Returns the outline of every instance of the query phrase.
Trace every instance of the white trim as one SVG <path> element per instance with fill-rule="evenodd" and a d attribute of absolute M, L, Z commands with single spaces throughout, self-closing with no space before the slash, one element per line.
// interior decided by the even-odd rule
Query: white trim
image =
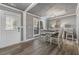
<path fill-rule="evenodd" d="M 33 38 L 31 38 L 24 41 L 19 42 L 21 43 L 28 42 L 29 41 L 37 39 L 35 38 L 39 38 L 40 37 L 35 37 Z"/>
<path fill-rule="evenodd" d="M 24 10 L 27 11 L 28 11 L 37 5 L 39 3 L 33 3 Z"/>
<path fill-rule="evenodd" d="M 79 2 L 77 5 L 76 11 L 76 15 L 77 15 L 79 7 L 78 4 L 79 6 Z"/>
<path fill-rule="evenodd" d="M 52 18 L 54 19 L 66 17 L 76 15 L 74 12 L 73 14 L 69 14 L 61 16 L 53 17 Z"/>
<path fill-rule="evenodd" d="M 73 16 L 77 14 L 75 13 L 71 13 L 73 14 L 68 14 L 60 16 L 50 17 L 49 17 L 45 19 L 51 18 L 55 19 L 62 18 L 70 16 Z M 45 16 L 44 15 L 44 17 L 45 17 Z M 42 18 L 41 17 L 41 19 L 42 19 Z"/>
<path fill-rule="evenodd" d="M 31 13 L 27 12 L 27 14 L 29 14 L 35 17 L 41 18 L 41 17 Z"/>
<path fill-rule="evenodd" d="M 41 31 L 40 27 L 40 23 L 41 19 L 39 19 L 39 36 L 41 32 L 40 29 Z"/>
<path fill-rule="evenodd" d="M 40 35 L 40 19 L 36 19 L 39 21 L 39 33 L 38 34 L 34 34 L 34 25 L 33 28 L 33 37 Z M 34 23 L 34 17 L 33 19 L 33 25 Z"/>
<path fill-rule="evenodd" d="M 17 15 L 21 15 L 21 13 L 17 13 L 9 11 L 3 10 L 5 14 L 9 14 L 10 16 L 10 14 Z"/>
<path fill-rule="evenodd" d="M 5 5 L 0 3 L 0 5 L 11 9 L 18 11 L 23 12 L 23 11 L 16 8 Z"/>
<path fill-rule="evenodd" d="M 39 34 L 41 33 L 37 34 L 34 35 L 33 33 L 33 37 L 41 35 Z"/>
<path fill-rule="evenodd" d="M 27 15 L 26 11 L 23 11 L 23 41 L 27 40 L 26 39 L 26 15 L 27 17 L 26 13 Z"/>

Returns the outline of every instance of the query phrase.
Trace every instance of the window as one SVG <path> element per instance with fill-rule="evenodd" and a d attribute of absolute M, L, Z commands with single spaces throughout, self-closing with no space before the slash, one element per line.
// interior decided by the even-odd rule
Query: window
<path fill-rule="evenodd" d="M 33 25 L 34 31 L 34 35 L 39 34 L 39 19 L 37 18 L 33 18 Z"/>
<path fill-rule="evenodd" d="M 16 27 L 16 21 L 15 17 L 11 16 L 6 16 L 6 30 L 14 30 Z"/>

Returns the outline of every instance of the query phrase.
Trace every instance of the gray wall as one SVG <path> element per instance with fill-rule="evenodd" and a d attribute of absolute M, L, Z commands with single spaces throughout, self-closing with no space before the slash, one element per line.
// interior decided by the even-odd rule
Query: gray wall
<path fill-rule="evenodd" d="M 34 38 L 33 37 L 33 16 L 29 14 L 26 14 L 26 39 Z"/>
<path fill-rule="evenodd" d="M 75 37 L 76 37 L 76 16 L 74 15 L 75 16 L 71 16 L 58 19 L 59 21 L 60 19 L 60 24 L 61 22 L 63 28 L 64 24 L 69 24 L 73 25 Z M 51 24 L 49 23 L 55 24 L 55 20 L 48 20 L 47 23 L 47 27 L 48 29 L 52 29 L 51 26 Z"/>
<path fill-rule="evenodd" d="M 61 24 L 68 23 L 66 24 L 70 24 L 74 26 L 75 29 L 76 25 L 76 16 L 70 16 L 68 17 L 62 18 L 61 20 Z"/>
<path fill-rule="evenodd" d="M 12 8 L 3 7 L 5 6 L 0 5 L 0 10 L 8 11 L 16 13 L 21 14 L 21 26 L 23 26 L 23 13 L 19 11 L 11 9 Z M 21 40 L 23 40 L 23 28 L 21 28 Z"/>
<path fill-rule="evenodd" d="M 70 24 L 74 26 L 75 29 L 76 27 L 76 16 L 74 15 L 72 16 L 70 16 L 58 19 L 56 20 L 60 20 L 61 25 L 63 26 L 65 24 Z M 54 25 L 56 21 L 54 20 L 52 20 L 48 19 L 47 23 L 47 27 L 51 29 L 52 29 L 51 26 L 52 23 Z"/>

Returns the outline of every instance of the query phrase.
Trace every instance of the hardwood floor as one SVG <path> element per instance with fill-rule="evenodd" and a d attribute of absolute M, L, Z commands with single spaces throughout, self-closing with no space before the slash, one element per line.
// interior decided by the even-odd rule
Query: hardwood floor
<path fill-rule="evenodd" d="M 54 44 L 50 45 L 48 42 L 44 42 L 40 41 L 40 38 L 37 38 L 37 39 L 24 43 L 17 44 L 6 48 L 0 49 L 0 55 L 64 55 L 64 54 L 68 55 L 69 54 L 70 55 L 74 53 L 69 53 L 65 52 L 61 49 L 58 48 L 56 44 Z"/>

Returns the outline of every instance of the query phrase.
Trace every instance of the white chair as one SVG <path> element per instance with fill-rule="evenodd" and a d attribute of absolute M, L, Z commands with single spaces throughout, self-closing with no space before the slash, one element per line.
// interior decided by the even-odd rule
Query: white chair
<path fill-rule="evenodd" d="M 63 43 L 62 48 L 63 46 L 63 51 L 68 52 L 72 52 L 72 53 L 77 51 L 77 45 L 75 43 L 77 42 L 73 39 L 75 39 L 74 36 L 74 32 L 73 27 L 68 27 L 70 28 L 64 28 L 63 35 Z M 65 36 L 65 34 L 66 34 L 66 35 Z"/>
<path fill-rule="evenodd" d="M 60 47 L 62 43 L 62 37 L 63 29 L 61 28 L 62 29 L 58 29 L 58 31 L 55 31 L 57 32 L 53 34 L 50 38 L 50 45 L 53 43 L 57 44 L 59 48 L 60 48 Z"/>
<path fill-rule="evenodd" d="M 73 27 L 72 29 L 68 29 L 66 32 L 66 39 L 71 39 L 72 43 L 74 40 L 74 34 Z"/>
<path fill-rule="evenodd" d="M 41 30 L 40 33 L 40 37 L 41 41 L 45 42 L 46 40 L 46 36 L 47 36 L 44 30 Z"/>
<path fill-rule="evenodd" d="M 72 44 L 74 41 L 74 32 L 73 27 L 68 27 L 70 28 L 64 28 L 64 33 L 66 33 L 62 35 L 64 35 L 64 38 L 63 39 L 67 40 L 71 41 Z M 63 40 L 63 41 L 64 41 L 65 40 Z"/>
<path fill-rule="evenodd" d="M 40 37 L 41 41 L 45 42 L 46 40 L 46 34 L 41 34 L 41 39 Z"/>

